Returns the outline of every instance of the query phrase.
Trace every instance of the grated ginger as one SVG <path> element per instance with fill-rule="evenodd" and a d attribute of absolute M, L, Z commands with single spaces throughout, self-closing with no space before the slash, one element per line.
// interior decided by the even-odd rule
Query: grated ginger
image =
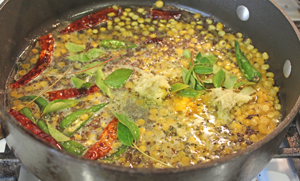
<path fill-rule="evenodd" d="M 140 96 L 160 102 L 164 99 L 169 92 L 169 90 L 171 87 L 168 82 L 166 76 L 160 75 L 155 75 L 147 73 L 143 73 L 137 80 L 134 80 L 134 83 L 133 90 L 137 92 Z"/>
<path fill-rule="evenodd" d="M 213 103 L 217 105 L 218 109 L 217 113 L 218 117 L 219 120 L 228 121 L 230 121 L 230 111 L 233 107 L 237 105 L 240 106 L 248 102 L 252 99 L 252 96 L 249 95 L 254 92 L 249 91 L 248 94 L 243 92 L 237 93 L 232 90 L 228 89 L 222 90 L 222 88 L 214 88 L 216 89 L 212 89 L 212 91 L 209 95 L 210 97 L 213 101 Z"/>

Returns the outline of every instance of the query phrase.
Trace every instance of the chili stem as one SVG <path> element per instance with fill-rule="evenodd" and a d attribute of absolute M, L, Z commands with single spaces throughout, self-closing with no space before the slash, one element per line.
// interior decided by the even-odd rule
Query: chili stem
<path fill-rule="evenodd" d="M 41 92 L 38 96 L 35 97 L 37 98 L 35 98 L 24 106 L 25 107 L 26 107 L 30 104 L 32 103 L 38 98 L 51 88 L 65 76 L 73 67 L 75 63 L 75 61 L 64 74 L 58 79 L 50 86 L 45 90 Z M 21 109 L 17 110 L 18 111 Z"/>
<path fill-rule="evenodd" d="M 69 74 L 76 74 L 81 73 L 94 68 L 102 65 L 105 63 L 106 63 L 120 56 L 121 55 L 117 55 L 113 57 L 97 65 L 84 70 L 72 73 Z"/>
<path fill-rule="evenodd" d="M 133 147 L 143 154 L 144 155 L 149 158 L 156 161 L 157 162 L 166 166 L 173 168 L 174 167 L 170 165 L 156 159 L 148 155 L 142 151 L 133 143 L 132 142 Z"/>

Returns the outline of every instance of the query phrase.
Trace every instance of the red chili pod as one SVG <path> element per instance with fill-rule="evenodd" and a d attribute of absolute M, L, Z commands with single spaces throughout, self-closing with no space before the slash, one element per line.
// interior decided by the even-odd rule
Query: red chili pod
<path fill-rule="evenodd" d="M 146 40 L 146 44 L 150 44 L 153 43 L 158 44 L 162 44 L 163 39 L 159 38 L 148 38 L 150 39 Z"/>
<path fill-rule="evenodd" d="M 38 137 L 54 146 L 62 150 L 63 149 L 59 143 L 53 138 L 49 135 L 44 132 L 35 124 L 28 118 L 19 112 L 13 109 L 10 109 L 9 112 L 18 122 L 21 125 L 26 129 L 33 133 L 34 134 Z"/>
<path fill-rule="evenodd" d="M 100 136 L 99 141 L 95 143 L 92 147 L 89 148 L 83 157 L 91 160 L 95 160 L 100 158 L 104 156 L 112 149 L 112 145 L 113 143 L 117 138 L 117 126 L 119 121 L 118 120 L 115 116 L 112 120 L 106 127 Z"/>
<path fill-rule="evenodd" d="M 111 13 L 115 13 L 115 16 L 113 17 L 117 17 L 123 14 L 121 7 L 117 10 L 109 7 L 105 9 L 103 9 L 97 12 L 86 16 L 82 18 L 75 21 L 69 25 L 63 30 L 59 33 L 64 33 L 66 34 L 77 31 L 88 29 L 93 27 L 101 23 L 105 22 L 109 20 L 108 14 Z"/>
<path fill-rule="evenodd" d="M 150 10 L 150 17 L 152 17 L 154 19 L 165 19 L 167 20 L 172 19 L 179 20 L 181 16 L 181 11 L 171 11 L 167 10 L 153 9 L 154 10 Z"/>
<path fill-rule="evenodd" d="M 39 38 L 40 42 L 41 49 L 39 58 L 37 62 L 33 68 L 25 75 L 20 79 L 14 83 L 10 85 L 11 90 L 12 89 L 16 89 L 24 86 L 32 80 L 38 76 L 46 69 L 47 69 L 51 62 L 51 54 L 53 50 L 53 46 L 54 42 L 52 35 L 53 34 L 47 34 L 49 35 L 45 35 Z"/>
<path fill-rule="evenodd" d="M 99 91 L 100 90 L 96 85 L 90 86 L 92 87 L 85 89 L 87 88 L 75 89 L 77 88 L 64 89 L 55 91 L 47 92 L 47 94 L 49 97 L 49 101 L 52 101 L 58 99 L 62 99 L 75 98 L 85 96 Z"/>

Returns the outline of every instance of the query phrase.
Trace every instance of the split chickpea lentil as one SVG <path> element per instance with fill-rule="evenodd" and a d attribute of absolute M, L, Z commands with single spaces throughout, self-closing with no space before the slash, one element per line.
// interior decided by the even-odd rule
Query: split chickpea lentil
<path fill-rule="evenodd" d="M 236 106 L 230 111 L 231 121 L 225 124 L 220 121 L 208 92 L 195 99 L 182 97 L 174 93 L 169 93 L 162 103 L 156 103 L 138 95 L 133 91 L 140 74 L 137 70 L 125 84 L 124 88 L 112 91 L 116 100 L 112 101 L 101 92 L 95 93 L 78 99 L 80 104 L 66 111 L 55 113 L 49 117 L 41 115 L 37 106 L 31 103 L 30 108 L 35 118 L 50 121 L 51 125 L 56 127 L 61 119 L 75 110 L 82 109 L 104 102 L 110 102 L 107 106 L 93 117 L 86 126 L 80 130 L 71 138 L 89 148 L 96 142 L 103 130 L 113 117 L 113 111 L 122 111 L 133 118 L 140 131 L 140 138 L 136 143 L 139 149 L 152 157 L 175 167 L 191 165 L 207 162 L 234 153 L 245 148 L 262 139 L 268 134 L 273 131 L 280 122 L 280 113 L 281 107 L 278 96 L 279 88 L 275 85 L 274 74 L 269 71 L 270 66 L 266 63 L 270 56 L 265 52 L 261 52 L 251 44 L 251 39 L 238 32 L 227 31 L 225 25 L 220 22 L 216 22 L 213 17 L 205 17 L 198 13 L 194 14 L 183 12 L 181 20 L 158 20 L 149 18 L 146 14 L 150 7 L 136 7 L 132 8 L 123 8 L 123 15 L 113 19 L 102 25 L 84 31 L 54 36 L 55 44 L 51 66 L 39 77 L 22 88 L 10 91 L 9 101 L 11 107 L 18 110 L 28 103 L 17 99 L 25 95 L 37 95 L 55 81 L 57 76 L 63 74 L 72 62 L 65 58 L 69 53 L 64 45 L 68 42 L 93 46 L 98 48 L 101 40 L 114 39 L 135 43 L 140 48 L 131 50 L 108 50 L 95 61 L 103 60 L 109 57 L 121 54 L 123 58 L 115 62 L 109 62 L 102 71 L 107 75 L 117 68 L 124 66 L 136 68 L 146 73 L 164 76 L 170 85 L 182 80 L 181 71 L 182 67 L 189 68 L 190 61 L 182 56 L 184 50 L 188 49 L 193 52 L 210 52 L 218 57 L 217 65 L 238 77 L 238 82 L 246 81 L 238 66 L 233 50 L 235 39 L 239 42 L 242 51 L 251 63 L 262 75 L 261 81 L 252 86 L 255 90 L 251 101 L 241 106 Z M 131 167 L 163 168 L 166 167 L 144 156 L 133 148 L 128 148 L 113 164 Z M 18 79 L 24 75 L 34 66 L 39 56 L 40 45 L 37 43 L 26 60 L 18 63 L 18 70 L 13 79 Z M 70 88 L 70 76 L 66 76 L 52 90 Z M 118 150 L 121 145 L 120 141 L 115 141 L 109 156 Z M 157 1 L 154 7 L 159 8 L 174 9 L 174 7 L 164 6 L 163 1 Z M 90 63 L 77 62 L 74 67 L 75 72 Z M 144 43 L 152 38 L 162 39 L 162 43 Z M 79 119 L 88 120 L 89 114 L 82 114 Z M 201 79 L 206 79 L 210 75 L 201 75 Z M 113 13 L 107 15 L 111 17 L 117 16 Z M 117 5 L 112 8 L 118 9 Z"/>

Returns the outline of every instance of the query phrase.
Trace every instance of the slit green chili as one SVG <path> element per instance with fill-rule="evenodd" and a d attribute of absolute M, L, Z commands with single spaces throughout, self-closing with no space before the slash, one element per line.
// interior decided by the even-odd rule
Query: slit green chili
<path fill-rule="evenodd" d="M 40 120 L 38 120 L 37 123 L 36 123 L 39 128 L 46 133 L 50 135 L 47 125 L 44 121 Z"/>
<path fill-rule="evenodd" d="M 25 107 L 21 109 L 20 112 L 25 116 L 35 123 L 36 123 L 36 121 L 31 111 L 28 107 Z"/>
<path fill-rule="evenodd" d="M 37 104 L 41 112 L 43 112 L 43 111 L 48 104 L 48 101 L 45 99 L 41 97 L 39 97 L 36 99 L 34 99 L 38 96 L 34 95 L 29 95 L 31 96 L 24 96 L 20 98 L 19 99 L 19 100 L 23 100 L 30 101 L 34 100 L 34 103 Z"/>
<path fill-rule="evenodd" d="M 59 126 L 63 131 L 66 135 L 70 136 L 74 134 L 74 133 L 86 124 L 88 120 L 92 117 L 94 113 L 98 111 L 107 105 L 109 103 L 101 103 L 103 104 L 96 105 L 91 107 L 87 109 L 79 110 L 72 113 L 65 117 L 59 124 Z M 83 114 L 87 114 L 89 115 L 88 119 L 84 120 L 81 120 L 80 117 Z"/>
<path fill-rule="evenodd" d="M 64 149 L 65 150 L 70 153 L 80 156 L 81 156 L 86 149 L 86 147 L 85 147 L 79 143 L 75 141 L 71 140 L 70 141 L 60 142 L 61 145 Z"/>
<path fill-rule="evenodd" d="M 247 80 L 253 82 L 258 82 L 261 78 L 261 74 L 251 65 L 249 61 L 246 57 L 241 51 L 239 43 L 236 41 L 235 40 L 235 44 L 236 58 L 237 62 L 242 73 Z"/>

